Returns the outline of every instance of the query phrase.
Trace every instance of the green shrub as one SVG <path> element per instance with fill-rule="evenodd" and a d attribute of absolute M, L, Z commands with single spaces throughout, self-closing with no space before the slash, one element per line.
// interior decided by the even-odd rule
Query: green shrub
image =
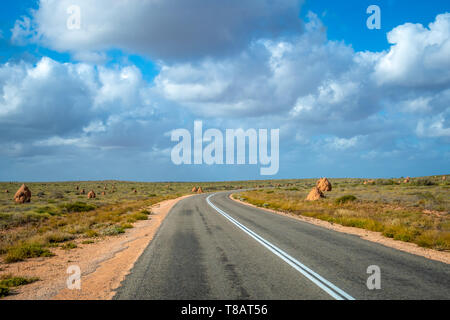
<path fill-rule="evenodd" d="M 445 250 L 450 250 L 450 232 L 441 232 L 434 230 L 428 230 L 423 233 L 417 237 L 417 244 L 422 247 L 431 248 L 442 251 Z"/>
<path fill-rule="evenodd" d="M 98 237 L 98 235 L 99 235 L 97 231 L 90 229 L 84 232 L 84 233 L 87 237 L 91 238 L 94 237 Z"/>
<path fill-rule="evenodd" d="M 44 216 L 40 214 L 33 212 L 27 212 L 25 213 L 0 213 L 0 229 L 7 229 L 24 225 L 31 223 L 41 222 L 42 221 L 48 219 L 48 216 Z"/>
<path fill-rule="evenodd" d="M 416 239 L 416 238 L 419 234 L 419 232 L 418 231 L 408 227 L 406 227 L 402 225 L 397 225 L 399 226 L 394 226 L 388 227 L 383 231 L 383 235 L 387 237 L 406 242 L 411 242 Z"/>
<path fill-rule="evenodd" d="M 416 180 L 412 180 L 409 184 L 413 186 L 432 186 L 436 184 L 432 181 L 428 179 L 414 179 Z"/>
<path fill-rule="evenodd" d="M 0 277 L 0 287 L 5 287 L 9 288 L 12 287 L 16 287 L 29 284 L 35 282 L 39 280 L 38 278 L 32 278 L 16 277 L 11 275 L 8 275 Z"/>
<path fill-rule="evenodd" d="M 358 199 L 355 196 L 351 195 L 346 195 L 341 197 L 340 197 L 335 200 L 335 203 L 338 204 L 344 204 L 348 202 L 352 202 Z"/>
<path fill-rule="evenodd" d="M 11 290 L 7 287 L 1 286 L 0 284 L 0 298 L 9 295 L 10 291 Z"/>
<path fill-rule="evenodd" d="M 148 213 L 138 212 L 137 213 L 131 214 L 130 217 L 131 219 L 140 220 L 148 220 Z"/>
<path fill-rule="evenodd" d="M 377 179 L 375 182 L 376 185 L 394 185 L 395 183 L 395 181 L 391 179 Z"/>
<path fill-rule="evenodd" d="M 395 234 L 395 231 L 391 228 L 389 228 L 387 229 L 382 232 L 383 236 L 390 238 L 394 238 Z"/>
<path fill-rule="evenodd" d="M 67 250 L 69 250 L 77 248 L 77 245 L 75 243 L 71 242 L 67 243 L 62 246 L 62 249 Z"/>
<path fill-rule="evenodd" d="M 60 243 L 75 239 L 75 237 L 74 236 L 68 233 L 58 232 L 53 232 L 46 235 L 45 238 L 48 243 Z"/>
<path fill-rule="evenodd" d="M 436 199 L 434 195 L 430 192 L 428 191 L 424 191 L 426 192 L 419 192 L 411 193 L 417 196 L 421 199 L 423 200 L 430 201 L 435 201 Z"/>
<path fill-rule="evenodd" d="M 60 192 L 54 192 L 52 196 L 54 199 L 64 199 L 64 195 Z"/>
<path fill-rule="evenodd" d="M 10 263 L 21 261 L 29 258 L 40 257 L 49 257 L 54 255 L 47 249 L 43 248 L 41 244 L 35 243 L 30 243 L 26 242 L 13 247 L 8 250 L 5 258 L 5 262 Z"/>
<path fill-rule="evenodd" d="M 41 214 L 47 214 L 52 215 L 52 216 L 61 214 L 61 213 L 57 208 L 49 206 L 44 206 L 46 207 L 41 207 L 35 210 L 36 213 Z"/>
<path fill-rule="evenodd" d="M 75 213 L 86 212 L 94 210 L 97 208 L 95 205 L 88 204 L 81 202 L 76 202 L 74 203 L 70 203 L 64 204 L 60 206 L 65 212 L 70 213 Z"/>
<path fill-rule="evenodd" d="M 363 229 L 367 229 L 368 222 L 370 222 L 366 219 L 364 219 L 347 217 L 345 218 L 335 219 L 336 222 L 342 225 L 352 227 Z"/>
<path fill-rule="evenodd" d="M 124 228 L 120 226 L 111 226 L 102 231 L 102 234 L 106 236 L 112 236 L 121 234 L 126 232 L 125 231 Z"/>

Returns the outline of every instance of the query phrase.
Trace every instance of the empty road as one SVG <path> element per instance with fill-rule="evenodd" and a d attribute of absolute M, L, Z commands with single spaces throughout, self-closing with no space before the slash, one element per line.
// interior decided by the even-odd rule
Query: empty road
<path fill-rule="evenodd" d="M 153 240 L 138 260 L 116 294 L 115 299 L 148 299 L 152 300 L 169 299 L 225 299 L 287 299 L 335 299 L 339 300 L 366 299 L 450 299 L 450 266 L 364 240 L 352 235 L 337 232 L 262 210 L 237 203 L 228 198 L 231 192 L 222 192 L 212 195 L 198 195 L 180 201 L 170 212 Z M 369 290 L 366 284 L 368 277 L 367 268 L 373 265 L 380 267 L 381 289 Z"/>

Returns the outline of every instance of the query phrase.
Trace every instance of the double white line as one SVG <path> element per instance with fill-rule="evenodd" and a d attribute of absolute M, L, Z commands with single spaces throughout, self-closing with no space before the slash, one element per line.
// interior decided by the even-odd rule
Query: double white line
<path fill-rule="evenodd" d="M 315 272 L 288 254 L 282 250 L 260 236 L 242 224 L 222 210 L 214 205 L 209 199 L 216 194 L 209 195 L 206 200 L 209 205 L 219 213 L 239 228 L 257 241 L 266 248 L 288 264 L 307 278 L 331 296 L 337 300 L 355 300 L 354 298 Z"/>

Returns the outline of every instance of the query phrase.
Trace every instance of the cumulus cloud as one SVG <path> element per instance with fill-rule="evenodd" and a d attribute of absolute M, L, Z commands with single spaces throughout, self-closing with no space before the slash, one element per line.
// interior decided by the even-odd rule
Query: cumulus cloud
<path fill-rule="evenodd" d="M 195 63 L 180 63 L 172 65 L 164 65 L 155 82 L 158 89 L 166 98 L 183 106 L 195 114 L 210 117 L 228 117 L 232 118 L 269 116 L 272 122 L 284 123 L 287 119 L 317 134 L 316 126 L 320 129 L 322 134 L 338 134 L 342 129 L 342 123 L 352 123 L 353 134 L 366 133 L 374 128 L 373 122 L 379 112 L 388 112 L 393 115 L 402 112 L 428 117 L 431 113 L 445 119 L 450 100 L 449 88 L 450 84 L 449 64 L 450 48 L 450 14 L 438 15 L 428 28 L 419 25 L 407 24 L 400 26 L 388 33 L 391 48 L 383 52 L 356 52 L 349 46 L 342 43 L 328 40 L 324 26 L 316 14 L 310 13 L 304 34 L 283 40 L 260 40 L 254 42 L 238 56 L 224 59 L 208 59 Z M 396 126 L 410 126 L 409 120 L 404 120 Z M 384 130 L 381 124 L 377 130 Z"/>
<path fill-rule="evenodd" d="M 36 41 L 58 50 L 71 52 L 84 63 L 60 63 L 45 57 L 34 65 L 23 63 L 0 65 L 0 143 L 5 147 L 3 153 L 12 157 L 51 153 L 57 149 L 75 153 L 76 148 L 87 150 L 99 148 L 116 156 L 138 151 L 152 157 L 167 157 L 170 144 L 166 133 L 179 127 L 190 128 L 194 119 L 204 119 L 205 126 L 217 128 L 281 128 L 281 159 L 297 164 L 300 158 L 309 157 L 312 164 L 318 159 L 324 163 L 332 161 L 396 159 L 401 163 L 406 158 L 442 157 L 450 137 L 450 60 L 450 14 L 441 14 L 427 27 L 417 24 L 403 24 L 388 33 L 389 49 L 381 52 L 355 52 L 352 47 L 342 42 L 328 40 L 325 27 L 315 14 L 310 13 L 303 32 L 279 38 L 272 34 L 296 28 L 297 20 L 286 27 L 266 26 L 258 29 L 252 24 L 240 35 L 240 13 L 223 28 L 225 16 L 232 14 L 227 10 L 209 28 L 190 38 L 190 31 L 206 23 L 207 15 L 201 15 L 186 30 L 186 34 L 177 34 L 189 15 L 169 9 L 176 1 L 143 1 L 131 8 L 122 0 L 109 4 L 100 20 L 91 23 L 90 17 L 106 6 L 106 1 L 90 2 L 81 1 L 83 29 L 69 33 L 60 30 L 66 0 L 41 2 L 37 11 L 17 22 L 13 32 L 14 41 Z M 95 65 L 108 58 L 105 49 L 119 48 L 160 58 L 157 62 L 160 72 L 151 84 L 144 80 L 143 71 L 133 65 L 117 66 Z M 184 17 L 166 30 L 160 16 L 152 21 L 149 8 L 157 8 L 158 14 L 170 11 L 169 22 L 178 14 Z M 247 1 L 247 5 L 260 6 L 258 11 L 271 7 L 270 1 Z M 284 15 L 283 9 L 261 16 Z M 212 1 L 208 10 L 219 9 L 219 3 Z M 319 155 L 325 150 L 333 153 L 333 158 Z M 53 10 L 62 12 L 55 17 L 48 17 Z M 285 10 L 296 2 L 285 1 Z M 118 23 L 121 29 L 117 29 L 110 21 Z M 137 30 L 143 24 L 148 30 Z M 162 32 L 159 39 L 154 29 Z M 213 34 L 217 41 L 208 41 Z M 223 35 L 231 33 L 231 38 Z"/>
<path fill-rule="evenodd" d="M 44 56 L 35 65 L 23 62 L 18 64 L 7 63 L 0 66 L 0 145 L 10 145 L 2 150 L 13 150 L 15 154 L 29 150 L 28 146 L 35 148 L 40 147 L 72 146 L 81 148 L 90 147 L 132 147 L 138 145 L 147 146 L 158 140 L 155 136 L 155 131 L 162 130 L 166 110 L 157 109 L 157 97 L 151 98 L 151 86 L 143 80 L 139 69 L 134 66 L 112 67 L 97 67 L 87 64 L 60 63 Z"/>
<path fill-rule="evenodd" d="M 31 40 L 45 45 L 56 50 L 74 52 L 80 58 L 88 56 L 90 51 L 100 51 L 114 48 L 147 55 L 154 59 L 174 60 L 211 56 L 222 56 L 239 51 L 255 38 L 280 36 L 286 33 L 299 32 L 301 27 L 298 17 L 301 0 L 281 0 L 276 2 L 269 0 L 230 0 L 225 2 L 221 0 L 144 0 L 140 1 L 120 0 L 111 1 L 107 0 L 76 0 L 81 12 L 81 29 L 67 29 L 67 21 L 70 15 L 66 10 L 75 3 L 71 0 L 41 0 L 37 10 L 17 21 L 12 31 L 14 41 L 20 43 Z"/>
<path fill-rule="evenodd" d="M 0 67 L 0 120 L 2 133 L 0 140 L 8 139 L 15 137 L 30 139 L 51 133 L 56 134 L 62 134 L 76 131 L 89 122 L 92 115 L 88 107 L 92 102 L 92 92 L 95 88 L 91 87 L 84 77 L 81 66 L 60 64 L 48 58 L 43 58 L 34 66 L 25 63 L 17 64 L 6 63 Z"/>
<path fill-rule="evenodd" d="M 335 137 L 326 139 L 326 146 L 329 148 L 337 150 L 346 150 L 354 147 L 358 144 L 358 140 L 361 139 L 357 136 L 356 136 L 349 139 Z"/>
<path fill-rule="evenodd" d="M 448 120 L 442 114 L 435 117 L 430 118 L 432 119 L 424 120 L 419 120 L 416 130 L 417 134 L 422 137 L 443 137 L 450 138 L 450 124 Z"/>
<path fill-rule="evenodd" d="M 195 113 L 212 116 L 236 117 L 245 116 L 258 116 L 266 114 L 277 114 L 289 111 L 300 97 L 305 97 L 316 92 L 317 88 L 325 84 L 326 79 L 335 79 L 336 83 L 341 75 L 353 65 L 353 49 L 338 42 L 327 41 L 324 26 L 315 14 L 309 14 L 310 21 L 306 25 L 306 31 L 303 35 L 280 41 L 263 39 L 254 42 L 244 51 L 239 55 L 223 59 L 206 59 L 197 63 L 182 63 L 171 65 L 164 65 L 155 82 L 159 90 L 170 100 L 183 104 Z M 343 90 L 350 90 L 349 86 L 345 84 L 337 84 L 332 87 L 338 91 L 340 85 Z M 335 99 L 345 99 L 339 95 L 345 92 L 336 93 Z"/>
<path fill-rule="evenodd" d="M 448 85 L 450 78 L 450 58 L 450 13 L 446 13 L 437 16 L 435 21 L 427 28 L 420 24 L 415 24 L 407 23 L 397 27 L 388 33 L 388 41 L 392 45 L 389 51 L 379 59 L 375 68 L 375 77 L 378 82 L 382 84 L 386 83 L 412 87 L 427 87 L 441 85 Z"/>

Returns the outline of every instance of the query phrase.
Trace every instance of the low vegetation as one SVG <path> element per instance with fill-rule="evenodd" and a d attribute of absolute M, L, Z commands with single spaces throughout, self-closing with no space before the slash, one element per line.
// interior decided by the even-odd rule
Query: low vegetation
<path fill-rule="evenodd" d="M 0 298 L 4 297 L 8 295 L 9 295 L 10 291 L 10 289 L 8 287 L 0 286 Z"/>
<path fill-rule="evenodd" d="M 27 278 L 14 276 L 10 274 L 0 276 L 0 298 L 8 295 L 11 293 L 11 289 L 14 288 L 25 285 L 35 282 L 39 280 L 38 278 Z"/>
<path fill-rule="evenodd" d="M 335 200 L 335 203 L 339 205 L 342 204 L 346 204 L 344 203 L 351 202 L 357 200 L 357 198 L 355 196 L 351 195 L 346 195 L 341 197 L 340 197 Z"/>
<path fill-rule="evenodd" d="M 96 209 L 96 206 L 91 204 L 87 204 L 83 202 L 76 202 L 74 203 L 67 203 L 60 206 L 61 209 L 66 213 L 73 213 L 78 212 L 76 213 L 84 212 L 88 212 Z"/>
<path fill-rule="evenodd" d="M 355 227 L 380 232 L 385 236 L 398 240 L 415 243 L 423 247 L 446 251 L 450 250 L 450 183 L 440 177 L 427 177 L 423 178 L 411 178 L 409 182 L 405 184 L 404 179 L 379 179 L 365 185 L 363 179 L 330 179 L 333 186 L 332 192 L 326 192 L 326 197 L 316 201 L 305 201 L 306 196 L 316 184 L 316 180 L 290 180 L 281 187 L 253 190 L 234 194 L 234 197 L 258 206 L 323 220 L 346 226 Z"/>
<path fill-rule="evenodd" d="M 31 202 L 19 204 L 15 203 L 13 190 L 18 190 L 23 183 L 0 183 L 0 269 L 2 263 L 12 263 L 38 257 L 49 257 L 55 254 L 55 247 L 69 250 L 101 240 L 106 237 L 119 235 L 134 227 L 135 222 L 152 218 L 152 213 L 148 208 L 155 203 L 193 193 L 193 187 L 204 192 L 211 192 L 227 190 L 252 189 L 236 195 L 244 200 L 259 206 L 317 218 L 344 225 L 382 232 L 386 236 L 440 250 L 450 250 L 450 224 L 448 213 L 450 206 L 450 182 L 439 177 L 410 178 L 409 183 L 403 183 L 403 179 L 379 179 L 365 185 L 363 179 L 331 179 L 332 191 L 325 193 L 326 198 L 312 202 L 304 201 L 305 197 L 316 184 L 316 179 L 265 181 L 198 183 L 144 183 L 109 181 L 44 183 L 27 183 L 27 187 L 31 190 Z M 98 195 L 93 199 L 88 199 L 87 193 L 92 190 Z"/>
<path fill-rule="evenodd" d="M 10 287 L 16 287 L 24 285 L 30 284 L 39 280 L 38 278 L 27 278 L 14 276 L 10 274 L 8 274 L 0 277 L 0 286 L 12 288 Z"/>
<path fill-rule="evenodd" d="M 153 204 L 187 194 L 191 194 L 192 184 L 188 183 L 146 183 L 107 181 L 93 181 L 89 182 L 31 183 L 26 183 L 27 188 L 31 191 L 31 202 L 18 203 L 14 202 L 14 192 L 22 187 L 22 183 L 0 183 L 0 268 L 2 263 L 12 263 L 38 257 L 49 257 L 53 255 L 56 247 L 68 250 L 92 243 L 98 239 L 122 234 L 133 227 L 136 222 L 151 219 L 152 212 L 148 208 Z M 218 183 L 201 183 L 196 186 L 207 192 L 252 187 L 255 182 L 244 182 Z M 88 199 L 88 193 L 92 190 L 97 196 L 93 199 Z M 11 191 L 6 194 L 5 190 Z"/>
<path fill-rule="evenodd" d="M 61 248 L 65 250 L 69 250 L 74 249 L 78 247 L 77 244 L 76 244 L 72 242 L 68 242 L 61 246 Z"/>
<path fill-rule="evenodd" d="M 5 262 L 10 263 L 21 261 L 29 258 L 42 257 L 49 257 L 53 255 L 48 249 L 44 248 L 41 243 L 33 242 L 24 242 L 14 245 L 10 246 L 6 251 L 6 257 L 4 258 Z"/>

